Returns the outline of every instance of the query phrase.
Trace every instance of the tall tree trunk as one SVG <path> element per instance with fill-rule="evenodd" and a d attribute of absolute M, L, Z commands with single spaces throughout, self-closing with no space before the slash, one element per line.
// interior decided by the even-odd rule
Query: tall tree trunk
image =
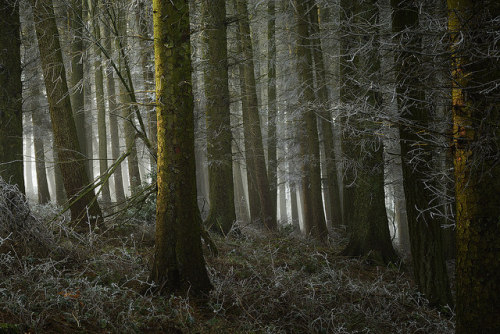
<path fill-rule="evenodd" d="M 491 53 L 493 44 L 498 43 L 494 31 L 498 31 L 498 19 L 500 15 L 500 4 L 496 1 L 448 0 L 449 17 L 448 26 L 451 38 L 453 89 L 452 93 L 454 156 L 456 195 L 457 260 L 456 265 L 457 289 L 457 322 L 456 333 L 500 333 L 500 319 L 498 312 L 500 305 L 500 161 L 499 155 L 500 139 L 500 107 L 498 101 L 498 81 L 500 70 L 497 54 Z"/>
<path fill-rule="evenodd" d="M 87 188 L 89 181 L 85 169 L 85 164 L 79 153 L 79 144 L 69 98 L 66 78 L 57 28 L 54 16 L 54 11 L 51 0 L 32 0 L 34 10 L 35 24 L 39 45 L 41 60 L 51 116 L 54 139 L 59 165 L 62 173 L 65 189 L 71 203 L 70 207 L 72 220 L 76 223 L 84 222 L 101 218 L 101 211 L 95 199 L 94 191 Z"/>
<path fill-rule="evenodd" d="M 25 193 L 23 162 L 23 129 L 22 106 L 21 58 L 20 51 L 21 42 L 20 33 L 19 3 L 16 1 L 11 2 L 3 2 L 0 6 L 0 51 L 0 170 L 0 176 L 7 182 L 17 185 L 21 192 Z"/>
<path fill-rule="evenodd" d="M 245 168 L 246 172 L 249 203 L 250 218 L 251 222 L 254 222 L 261 219 L 261 209 L 257 184 L 255 177 L 255 165 L 254 160 L 252 157 L 251 142 L 251 134 L 248 117 L 248 102 L 246 98 L 247 92 L 244 75 L 244 65 L 242 61 L 239 66 L 239 78 L 240 88 L 241 106 L 243 125 L 243 130 L 245 157 L 246 164 Z M 242 54 L 241 42 L 237 41 L 239 54 Z M 239 28 L 236 29 L 239 33 Z"/>
<path fill-rule="evenodd" d="M 84 54 L 84 43 L 83 38 L 85 14 L 83 0 L 71 0 L 71 6 L 69 16 L 71 27 L 71 56 L 70 60 L 71 68 L 69 87 L 71 93 L 70 98 L 77 131 L 77 135 L 80 146 L 80 153 L 87 159 L 91 159 L 87 163 L 92 164 L 92 157 L 87 156 L 87 143 L 85 131 L 86 129 L 85 123 L 84 92 L 84 64 L 83 60 Z"/>
<path fill-rule="evenodd" d="M 108 168 L 107 145 L 106 116 L 104 89 L 104 80 L 101 50 L 98 45 L 94 44 L 94 72 L 95 92 L 98 115 L 97 120 L 98 140 L 99 168 L 101 177 L 105 177 Z M 89 6 L 90 18 L 92 22 L 93 34 L 96 41 L 101 41 L 101 32 L 99 20 L 97 16 L 99 6 L 99 0 L 89 0 Z M 109 182 L 105 181 L 101 186 L 102 199 L 104 203 L 110 204 L 111 200 Z"/>
<path fill-rule="evenodd" d="M 373 90 L 370 85 L 364 82 L 372 82 L 380 78 L 380 60 L 378 35 L 379 15 L 376 0 L 355 2 L 354 7 L 355 26 L 353 30 L 356 48 L 349 51 L 353 52 L 352 70 L 349 85 L 352 90 L 350 94 L 360 94 L 356 99 L 349 95 L 348 100 L 358 112 L 354 115 L 349 115 L 350 121 L 344 123 L 344 131 L 349 131 L 350 142 L 345 144 L 343 148 L 351 163 L 356 176 L 353 182 L 352 200 L 355 200 L 352 206 L 354 210 L 351 215 L 349 243 L 342 254 L 353 256 L 368 256 L 375 261 L 385 263 L 398 260 L 391 241 L 385 204 L 383 144 L 382 140 L 378 134 L 378 128 L 377 124 L 382 123 L 378 116 L 381 106 L 381 98 L 379 93 Z M 361 48 L 370 42 L 369 51 L 360 56 Z"/>
<path fill-rule="evenodd" d="M 339 62 L 340 99 L 341 111 L 339 119 L 341 124 L 341 129 L 342 133 L 341 138 L 342 165 L 343 177 L 342 201 L 343 223 L 350 229 L 354 223 L 353 216 L 355 211 L 354 200 L 355 167 L 353 162 L 349 153 L 349 149 L 352 143 L 352 140 L 347 117 L 344 115 L 351 113 L 354 107 L 352 102 L 356 100 L 355 83 L 352 78 L 355 70 L 353 61 L 355 44 L 355 39 L 352 32 L 356 9 L 356 1 L 344 0 L 340 0 L 340 8 L 339 12 L 340 30 L 339 47 L 340 51 Z"/>
<path fill-rule="evenodd" d="M 320 240 L 326 240 L 328 233 L 325 220 L 322 196 L 319 145 L 319 140 L 316 115 L 310 105 L 314 104 L 313 77 L 313 67 L 311 53 L 309 49 L 310 43 L 310 37 L 308 29 L 309 21 L 307 13 L 312 9 L 312 5 L 311 1 L 305 1 L 295 0 L 295 6 L 296 12 L 298 37 L 297 46 L 298 68 L 300 84 L 302 85 L 302 97 L 303 103 L 300 117 L 298 122 L 301 133 L 300 148 L 300 153 L 303 158 L 302 175 L 302 187 L 304 194 L 304 229 L 306 234 L 314 237 Z"/>
<path fill-rule="evenodd" d="M 243 57 L 243 74 L 245 86 L 243 99 L 246 99 L 247 106 L 248 110 L 243 109 L 244 119 L 244 127 L 248 127 L 246 132 L 250 134 L 249 142 L 251 157 L 254 165 L 255 181 L 259 197 L 262 221 L 265 227 L 269 230 L 275 230 L 277 227 L 275 207 L 272 202 L 266 168 L 259 114 L 254 70 L 253 53 L 250 32 L 247 4 L 247 0 L 236 0 L 240 34 L 239 39 L 241 45 Z"/>
<path fill-rule="evenodd" d="M 175 0 L 169 1 L 153 0 L 155 62 L 156 68 L 156 94 L 158 129 L 158 185 L 156 223 L 155 255 L 150 279 L 158 284 L 161 290 L 198 293 L 210 290 L 211 286 L 205 266 L 201 244 L 201 220 L 197 206 L 194 140 L 193 96 L 191 88 L 191 66 L 189 13 L 188 0 Z"/>
<path fill-rule="evenodd" d="M 114 70 L 109 62 L 107 62 L 106 73 L 106 80 L 109 115 L 111 146 L 112 161 L 116 161 L 120 156 L 120 146 L 118 118 L 117 114 L 118 112 L 116 97 L 116 89 L 114 75 Z M 115 194 L 117 203 L 123 203 L 125 200 L 125 196 L 122 167 L 120 163 L 116 168 L 113 174 Z M 105 36 L 104 41 L 104 46 L 111 54 L 112 38 L 108 25 L 104 25 L 104 32 Z"/>
<path fill-rule="evenodd" d="M 202 13 L 204 28 L 204 34 L 206 46 L 206 58 L 204 82 L 206 101 L 207 142 L 210 210 L 206 221 L 207 225 L 225 234 L 229 232 L 236 218 L 234 202 L 234 195 L 232 149 L 228 79 L 226 19 L 225 0 L 203 0 L 202 5 Z"/>
<path fill-rule="evenodd" d="M 331 214 L 332 226 L 338 227 L 343 224 L 342 219 L 341 205 L 335 157 L 335 155 L 332 118 L 329 109 L 329 99 L 326 78 L 326 73 L 321 42 L 320 35 L 320 23 L 318 13 L 319 9 L 315 4 L 309 12 L 310 18 L 310 26 L 312 49 L 312 54 L 315 66 L 315 70 L 317 86 L 317 93 L 319 105 L 319 112 L 321 116 L 319 120 L 322 132 L 325 155 L 325 166 L 327 182 L 327 189 Z M 323 20 L 328 16 L 324 13 Z"/>
<path fill-rule="evenodd" d="M 40 72 L 36 69 L 34 69 L 31 85 L 31 102 L 30 104 L 31 108 L 33 130 L 34 142 L 34 151 L 36 166 L 38 197 L 38 204 L 44 204 L 50 202 L 50 195 L 48 185 L 45 158 L 44 131 L 44 114 L 45 110 L 41 107 L 40 102 L 42 96 L 41 91 L 41 81 Z M 39 66 L 39 63 L 34 64 Z"/>
<path fill-rule="evenodd" d="M 268 173 L 271 202 L 274 207 L 274 212 L 277 212 L 277 193 L 278 189 L 277 182 L 277 144 L 276 121 L 277 114 L 276 71 L 276 38 L 275 33 L 276 27 L 276 19 L 275 0 L 269 0 L 267 9 L 268 19 L 268 79 L 267 86 L 268 108 L 268 131 L 267 138 L 268 166 L 267 175 Z"/>
<path fill-rule="evenodd" d="M 123 8 L 119 8 L 118 20 L 117 24 L 118 26 L 117 35 L 115 41 L 115 46 L 119 54 L 119 70 L 125 81 L 128 87 L 125 87 L 124 82 L 120 81 L 119 87 L 120 91 L 120 98 L 122 106 L 123 129 L 127 151 L 131 151 L 127 159 L 128 163 L 128 169 L 131 194 L 133 194 L 141 187 L 141 179 L 139 167 L 136 136 L 136 132 L 134 128 L 134 114 L 136 106 L 137 105 L 131 106 L 134 101 L 131 77 L 128 65 L 128 60 L 124 58 L 127 41 L 127 22 Z"/>
<path fill-rule="evenodd" d="M 421 39 L 411 31 L 419 28 L 418 8 L 410 5 L 405 1 L 391 0 L 393 12 L 392 22 L 393 32 L 398 33 L 398 48 L 395 55 L 397 88 L 399 109 L 403 120 L 400 124 L 400 133 L 403 174 L 403 181 L 406 203 L 406 209 L 409 229 L 414 277 L 421 291 L 433 305 L 452 305 L 452 300 L 443 253 L 441 225 L 442 221 L 431 214 L 429 207 L 433 197 L 429 190 L 432 181 L 428 181 L 429 175 L 433 172 L 430 168 L 433 152 L 429 145 L 422 145 L 426 139 L 422 134 L 417 133 L 416 129 L 427 129 L 432 120 L 432 116 L 422 103 L 424 99 L 423 91 L 419 89 L 421 85 L 418 76 L 419 62 L 414 52 L 421 50 Z M 417 154 L 419 159 L 413 159 Z"/>
<path fill-rule="evenodd" d="M 151 65 L 154 61 L 154 57 L 149 39 L 151 38 L 151 34 L 148 16 L 148 8 L 150 5 L 149 1 L 141 0 L 137 2 L 136 13 L 136 19 L 140 36 L 140 44 L 141 48 L 140 57 L 145 92 L 143 102 L 145 106 L 148 124 L 148 135 L 151 143 L 155 148 L 157 142 L 156 135 L 157 131 L 156 116 L 155 110 L 152 106 L 154 100 L 149 97 L 154 89 L 154 66 Z M 156 171 L 156 161 L 154 156 L 150 153 L 150 165 L 151 171 Z"/>

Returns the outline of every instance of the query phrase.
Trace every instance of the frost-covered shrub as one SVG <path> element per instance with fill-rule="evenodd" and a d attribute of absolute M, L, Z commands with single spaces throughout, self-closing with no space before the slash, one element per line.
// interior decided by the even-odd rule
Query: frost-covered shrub
<path fill-rule="evenodd" d="M 9 248 L 13 249 L 19 254 L 29 254 L 34 253 L 41 254 L 48 253 L 54 244 L 52 234 L 46 228 L 42 221 L 36 218 L 31 211 L 26 198 L 20 191 L 18 187 L 7 183 L 0 176 L 0 240 L 3 240 L 0 246 L 0 252 L 6 252 Z"/>

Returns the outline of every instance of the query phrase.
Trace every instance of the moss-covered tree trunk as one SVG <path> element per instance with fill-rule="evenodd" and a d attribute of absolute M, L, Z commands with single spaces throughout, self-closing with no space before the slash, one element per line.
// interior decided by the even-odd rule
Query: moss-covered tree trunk
<path fill-rule="evenodd" d="M 230 119 L 230 113 L 228 79 L 226 19 L 225 0 L 203 0 L 202 5 L 202 13 L 204 29 L 204 37 L 206 46 L 205 61 L 205 71 L 204 84 L 206 100 L 207 146 L 210 209 L 206 222 L 206 225 L 225 234 L 230 230 L 236 218 L 234 200 L 233 168 L 232 153 L 232 139 Z"/>
<path fill-rule="evenodd" d="M 51 117 L 55 148 L 66 192 L 70 202 L 71 218 L 76 223 L 85 222 L 101 218 L 101 211 L 95 199 L 94 191 L 87 189 L 89 182 L 85 168 L 85 163 L 79 152 L 79 145 L 69 97 L 65 72 L 57 28 L 51 0 L 32 0 L 34 11 L 35 23 L 46 90 L 48 95 L 49 108 Z"/>
<path fill-rule="evenodd" d="M 253 164 L 254 180 L 259 196 L 260 210 L 261 218 L 264 226 L 269 230 L 275 230 L 277 227 L 275 205 L 273 206 L 271 198 L 264 153 L 258 106 L 253 57 L 253 51 L 251 38 L 247 5 L 247 0 L 235 0 L 239 18 L 238 22 L 239 26 L 239 37 L 243 58 L 243 72 L 239 75 L 243 75 L 245 88 L 241 90 L 246 93 L 242 98 L 246 100 L 246 108 L 243 108 L 244 127 L 246 127 L 245 134 L 245 140 L 249 140 L 250 152 L 250 158 Z"/>
<path fill-rule="evenodd" d="M 498 42 L 493 31 L 498 31 L 498 19 L 500 15 L 500 3 L 496 1 L 448 0 L 449 17 L 448 26 L 451 38 L 453 89 L 452 94 L 455 180 L 456 184 L 456 228 L 457 232 L 456 295 L 457 333 L 500 333 L 500 260 L 500 109 L 497 84 L 500 73 L 500 66 L 497 55 L 491 53 L 492 47 Z"/>
<path fill-rule="evenodd" d="M 419 29 L 418 9 L 405 1 L 391 0 L 391 4 L 393 11 L 392 23 L 394 32 L 401 35 L 396 36 L 399 47 L 396 51 L 395 61 L 397 71 L 396 75 L 398 99 L 398 106 L 403 120 L 400 124 L 400 134 L 404 192 L 405 196 L 414 276 L 420 290 L 433 305 L 452 305 L 452 300 L 445 263 L 442 240 L 441 219 L 433 217 L 429 208 L 434 195 L 428 190 L 432 185 L 430 180 L 433 150 L 425 140 L 425 135 L 415 129 L 426 129 L 432 121 L 430 111 L 421 103 L 424 99 L 423 92 L 419 87 L 421 84 L 417 75 L 419 62 L 414 52 L 421 50 L 421 39 L 416 34 L 408 31 Z"/>
<path fill-rule="evenodd" d="M 0 6 L 0 109 L 0 176 L 7 182 L 18 185 L 19 189 L 24 193 L 25 189 L 24 182 L 23 159 L 23 136 L 22 113 L 22 83 L 21 81 L 20 28 L 19 5 L 17 1 L 4 1 Z"/>
<path fill-rule="evenodd" d="M 297 41 L 297 54 L 298 60 L 297 67 L 301 88 L 302 104 L 298 121 L 300 134 L 300 152 L 302 159 L 302 187 L 304 194 L 304 204 L 303 208 L 304 222 L 304 232 L 320 240 L 325 240 L 328 236 L 323 205 L 321 179 L 319 141 L 317 122 L 315 111 L 311 107 L 315 100 L 313 85 L 313 65 L 311 52 L 309 48 L 311 44 L 309 30 L 309 12 L 313 7 L 311 1 L 306 1 L 296 0 L 294 4 L 296 12 L 298 40 Z"/>
<path fill-rule="evenodd" d="M 166 292 L 188 292 L 195 293 L 206 292 L 212 288 L 206 271 L 201 244 L 201 221 L 197 204 L 194 140 L 194 119 L 193 112 L 194 102 L 191 86 L 191 65 L 189 11 L 188 0 L 175 0 L 169 1 L 153 0 L 156 93 L 158 134 L 158 171 L 157 178 L 158 190 L 157 199 L 155 252 L 151 280 L 159 284 L 160 289 Z"/>

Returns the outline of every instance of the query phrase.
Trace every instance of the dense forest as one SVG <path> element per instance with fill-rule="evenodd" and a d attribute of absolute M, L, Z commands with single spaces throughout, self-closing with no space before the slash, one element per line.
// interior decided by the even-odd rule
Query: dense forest
<path fill-rule="evenodd" d="M 500 334 L 500 1 L 487 0 L 1 0 L 0 5 L 0 333 L 425 333 Z"/>

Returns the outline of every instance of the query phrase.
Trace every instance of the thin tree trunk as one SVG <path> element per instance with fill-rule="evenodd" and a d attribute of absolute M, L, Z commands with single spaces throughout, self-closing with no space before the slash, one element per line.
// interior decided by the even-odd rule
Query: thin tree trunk
<path fill-rule="evenodd" d="M 40 96 L 41 98 L 39 74 L 36 71 L 33 77 L 36 81 L 31 83 L 33 88 L 31 89 L 32 97 L 32 101 L 31 105 L 33 130 L 35 155 L 37 180 L 38 198 L 38 204 L 44 204 L 50 202 L 50 196 L 47 179 L 47 175 L 45 161 L 45 151 L 43 129 L 43 123 L 44 119 L 43 114 L 44 110 L 40 107 Z"/>
<path fill-rule="evenodd" d="M 268 19 L 268 79 L 267 86 L 268 108 L 268 131 L 267 138 L 268 166 L 267 175 L 268 173 L 271 202 L 274 207 L 274 212 L 277 212 L 277 194 L 278 190 L 277 181 L 277 144 L 276 121 L 277 114 L 276 71 L 276 42 L 275 29 L 276 21 L 275 0 L 269 0 L 267 9 Z"/>
<path fill-rule="evenodd" d="M 104 89 L 104 80 L 101 50 L 95 43 L 93 48 L 94 54 L 94 72 L 95 92 L 98 115 L 97 118 L 98 142 L 99 165 L 100 177 L 105 177 L 108 168 L 107 145 L 106 116 Z M 99 19 L 96 15 L 100 6 L 98 0 L 89 0 L 89 9 L 93 30 L 93 37 L 97 41 L 101 42 L 101 32 Z M 104 203 L 110 204 L 111 200 L 109 182 L 105 181 L 101 186 L 102 199 Z"/>
<path fill-rule="evenodd" d="M 123 82 L 120 82 L 119 86 L 120 94 L 120 101 L 122 105 L 122 109 L 121 113 L 123 120 L 124 135 L 127 151 L 131 151 L 127 159 L 128 163 L 128 169 L 131 194 L 133 194 L 141 187 L 141 179 L 139 167 L 136 138 L 136 132 L 134 128 L 134 109 L 138 106 L 132 106 L 132 102 L 134 102 L 131 97 L 133 88 L 131 82 L 128 78 L 131 78 L 130 73 L 127 73 L 127 78 L 126 82 L 129 87 L 125 87 Z M 118 35 L 115 40 L 115 46 L 118 50 L 119 56 L 119 69 L 123 76 L 128 70 L 127 60 L 123 57 L 125 50 L 121 50 L 122 48 L 126 48 L 127 40 L 127 23 L 125 15 L 122 8 L 120 8 L 118 18 Z"/>
<path fill-rule="evenodd" d="M 154 58 L 151 46 L 148 40 L 152 36 L 147 18 L 147 10 L 146 6 L 151 6 L 145 0 L 141 0 L 137 2 L 136 13 L 136 21 L 138 25 L 140 37 L 140 44 L 141 48 L 140 57 L 145 92 L 144 93 L 145 98 L 143 100 L 147 116 L 148 128 L 148 134 L 151 144 L 156 148 L 157 138 L 157 123 L 155 110 L 152 106 L 154 99 L 149 98 L 152 94 L 151 90 L 154 90 L 154 66 L 151 64 L 154 62 Z M 150 153 L 150 165 L 151 171 L 156 171 L 156 161 L 154 156 Z"/>
<path fill-rule="evenodd" d="M 121 156 L 120 147 L 118 117 L 117 115 L 118 111 L 116 99 L 116 91 L 114 75 L 114 71 L 110 63 L 108 61 L 106 69 L 106 80 L 108 99 L 109 116 L 111 143 L 111 148 L 112 160 L 115 161 Z M 120 163 L 116 168 L 113 174 L 114 180 L 114 185 L 116 200 L 117 203 L 123 203 L 125 200 L 125 196 L 122 167 Z M 111 50 L 112 42 L 112 37 L 109 29 L 107 25 L 104 25 L 104 32 L 105 36 L 104 41 L 105 50 Z"/>

